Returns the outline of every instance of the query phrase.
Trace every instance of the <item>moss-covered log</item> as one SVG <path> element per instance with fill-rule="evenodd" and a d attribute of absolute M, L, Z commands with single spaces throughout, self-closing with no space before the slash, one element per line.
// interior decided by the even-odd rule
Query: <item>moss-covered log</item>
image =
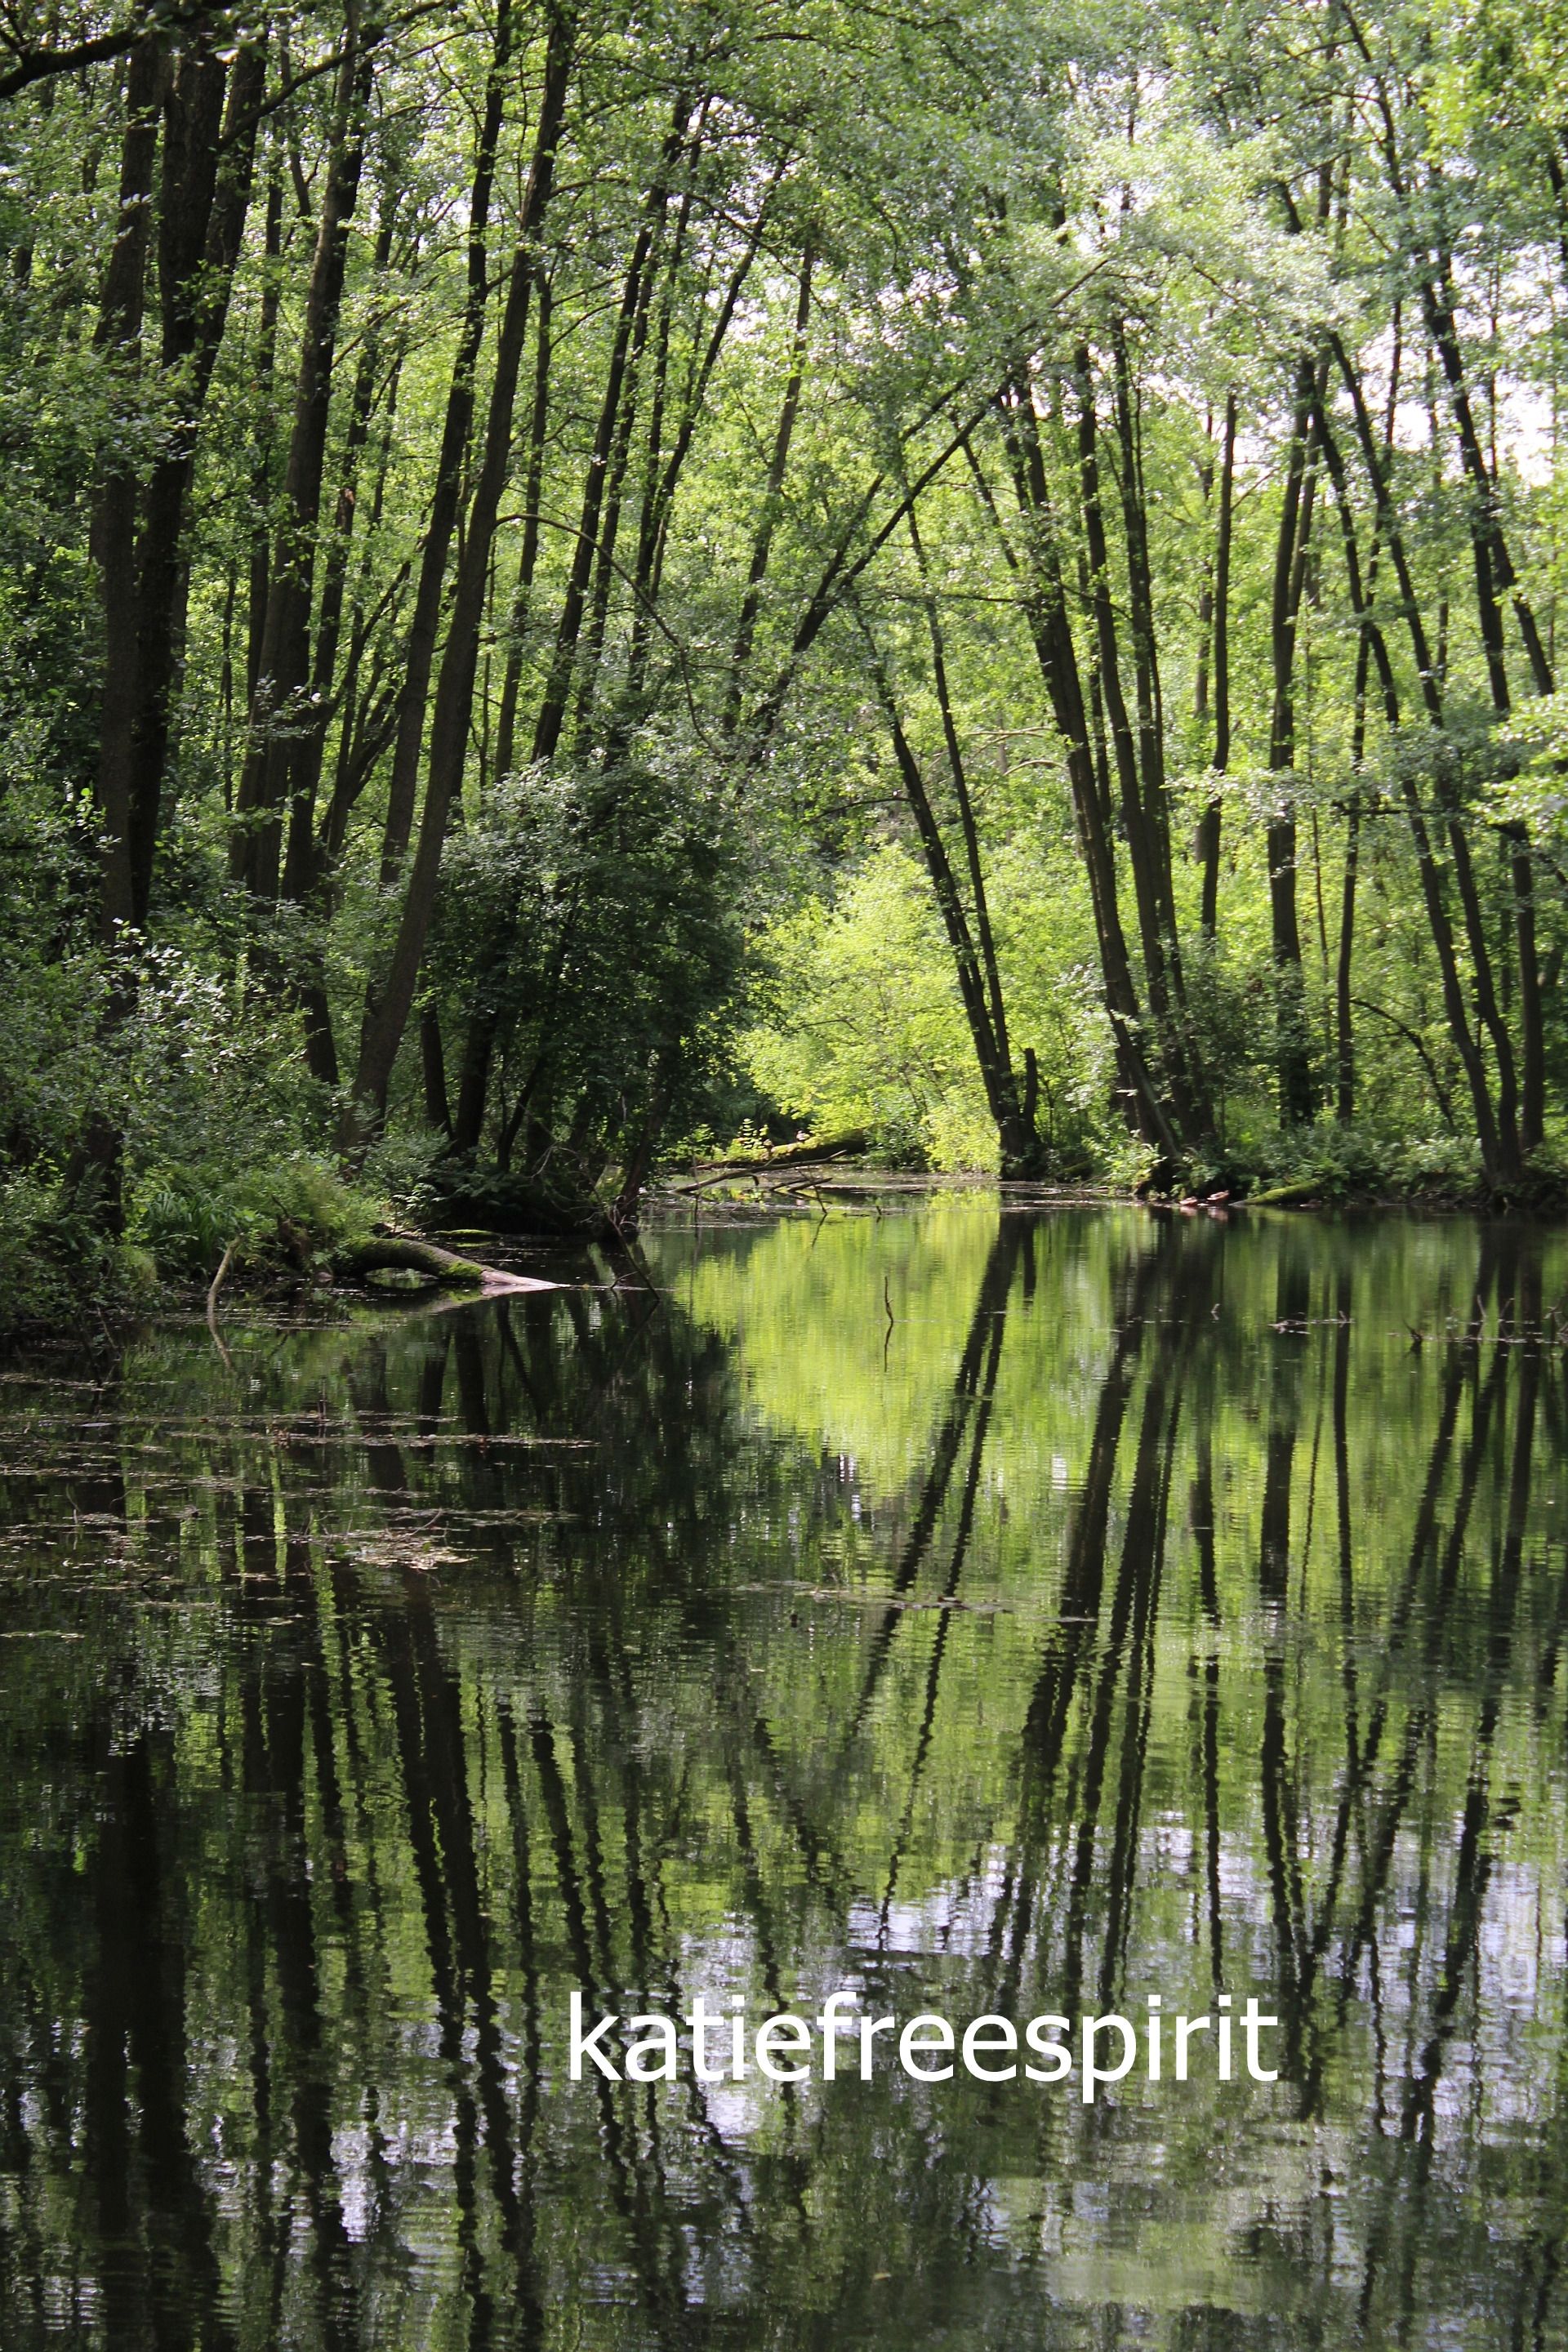
<path fill-rule="evenodd" d="M 698 1186 L 706 1186 L 735 1177 L 763 1176 L 850 1158 L 869 1150 L 871 1139 L 865 1130 L 850 1130 L 827 1138 L 785 1145 L 765 1154 L 697 1161 Z M 676 1189 L 689 1190 L 697 1187 L 684 1186 Z"/>
<path fill-rule="evenodd" d="M 487 1275 L 494 1270 L 423 1239 L 407 1235 L 377 1235 L 342 1246 L 333 1255 L 333 1272 L 339 1278 L 355 1280 L 383 1271 L 411 1271 L 449 1286 L 482 1289 Z"/>

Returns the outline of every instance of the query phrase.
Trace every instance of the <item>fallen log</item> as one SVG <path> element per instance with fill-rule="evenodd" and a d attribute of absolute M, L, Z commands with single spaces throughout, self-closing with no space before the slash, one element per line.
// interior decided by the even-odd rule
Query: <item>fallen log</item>
<path fill-rule="evenodd" d="M 1316 1206 L 1321 1204 L 1328 1188 L 1321 1177 L 1289 1181 L 1252 1193 L 1239 1205 L 1251 1206 Z"/>
<path fill-rule="evenodd" d="M 378 1235 L 343 1246 L 334 1255 L 333 1270 L 341 1278 L 355 1280 L 381 1271 L 413 1271 L 443 1286 L 472 1290 L 486 1297 L 561 1288 L 562 1285 L 537 1277 L 517 1275 L 480 1264 L 413 1235 Z"/>
<path fill-rule="evenodd" d="M 378 1235 L 343 1245 L 333 1255 L 333 1274 L 352 1280 L 380 1271 L 412 1271 L 450 1286 L 480 1288 L 487 1270 L 478 1263 L 417 1237 L 401 1235 Z"/>
<path fill-rule="evenodd" d="M 862 1153 L 869 1147 L 870 1138 L 865 1131 L 854 1130 L 821 1139 L 780 1146 L 777 1150 L 760 1155 L 697 1160 L 693 1167 L 699 1173 L 695 1184 L 677 1186 L 679 1191 L 696 1190 L 727 1179 L 786 1171 Z"/>

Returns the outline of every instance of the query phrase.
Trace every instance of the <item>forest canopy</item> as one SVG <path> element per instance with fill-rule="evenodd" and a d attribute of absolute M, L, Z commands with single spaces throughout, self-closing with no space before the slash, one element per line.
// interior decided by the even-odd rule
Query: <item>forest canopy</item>
<path fill-rule="evenodd" d="M 1568 15 L 1559 2 L 972 0 L 919 9 L 819 0 L 409 0 L 409 4 L 17 5 L 0 11 L 0 1275 L 15 1313 L 153 1270 L 210 1274 L 231 1244 L 346 1231 L 366 1202 L 513 1198 L 544 1222 L 629 1221 L 660 1166 L 731 1142 L 854 1126 L 904 1164 L 1189 1185 L 1438 1178 L 1521 1198 L 1563 1179 L 1568 1084 L 1568 703 L 1557 682 L 1568 239 Z"/>

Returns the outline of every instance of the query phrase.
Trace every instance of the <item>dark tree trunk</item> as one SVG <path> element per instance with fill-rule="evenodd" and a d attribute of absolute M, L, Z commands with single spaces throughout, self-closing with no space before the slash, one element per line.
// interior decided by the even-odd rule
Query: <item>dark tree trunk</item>
<path fill-rule="evenodd" d="M 1233 391 L 1226 397 L 1218 484 L 1218 505 L 1213 593 L 1213 635 L 1214 740 L 1211 765 L 1215 773 L 1224 776 L 1229 766 L 1231 731 L 1229 626 L 1235 459 L 1238 406 Z M 1223 807 L 1217 793 L 1208 801 L 1199 823 L 1197 845 L 1202 875 L 1200 923 L 1205 938 L 1212 943 L 1216 936 Z"/>
<path fill-rule="evenodd" d="M 90 545 L 98 577 L 104 627 L 96 783 L 100 833 L 99 929 L 105 948 L 124 949 L 137 921 L 132 849 L 132 745 L 141 693 L 136 573 L 138 486 L 133 462 L 124 457 L 106 464 L 93 497 Z M 94 346 L 121 380 L 110 395 L 115 408 L 130 404 L 139 380 L 159 107 L 166 70 L 162 41 L 151 35 L 132 50 L 127 69 L 117 229 L 102 286 Z M 98 1111 L 90 1116 L 69 1170 L 73 1187 L 87 1185 L 110 1232 L 120 1233 L 123 1224 L 121 1130 L 106 1114 Z M 121 1025 L 134 1001 L 132 978 L 123 964 L 113 972 L 102 1025 L 110 1032 Z"/>
<path fill-rule="evenodd" d="M 539 121 L 517 246 L 510 267 L 506 303 L 498 336 L 482 459 L 471 499 L 433 714 L 425 798 L 415 854 L 405 885 L 398 928 L 383 988 L 367 1006 L 352 1100 L 340 1133 L 340 1147 L 352 1154 L 362 1150 L 384 1117 L 392 1071 L 413 1002 L 435 903 L 449 811 L 461 779 L 495 528 L 510 461 L 513 407 L 526 337 L 535 264 L 534 244 L 550 200 L 574 41 L 574 20 L 558 11 L 551 18 Z"/>
<path fill-rule="evenodd" d="M 969 929 L 973 935 L 972 960 L 975 961 L 976 1010 L 985 1015 L 981 1026 L 972 1025 L 998 1135 L 1001 1172 L 1004 1178 L 1028 1179 L 1044 1173 L 1045 1157 L 1030 1115 L 1026 1118 L 1011 1053 L 1002 982 L 990 913 L 978 828 L 949 688 L 944 639 L 915 511 L 911 506 L 908 524 L 921 581 L 947 762 L 956 804 L 969 883 Z"/>
<path fill-rule="evenodd" d="M 771 454 L 762 509 L 754 536 L 747 582 L 731 653 L 731 674 L 725 698 L 725 733 L 732 735 L 739 725 L 746 674 L 750 662 L 804 381 L 807 334 L 811 308 L 813 256 L 809 247 L 803 255 L 788 374 Z"/>
<path fill-rule="evenodd" d="M 1314 505 L 1316 451 L 1313 430 L 1315 373 L 1312 362 L 1303 359 L 1298 370 L 1291 437 L 1274 562 L 1270 639 L 1273 686 L 1268 767 L 1283 778 L 1281 795 L 1268 823 L 1267 838 L 1275 996 L 1276 1057 L 1279 1117 L 1287 1127 L 1310 1121 L 1318 1107 L 1308 1042 L 1297 889 L 1297 839 L 1292 776 L 1296 751 L 1295 664 L 1298 625 Z"/>
<path fill-rule="evenodd" d="M 282 244 L 282 184 L 275 168 L 268 190 L 257 349 L 252 371 L 260 405 L 256 446 L 250 472 L 251 528 L 249 551 L 246 686 L 247 711 L 254 705 L 261 668 L 262 648 L 270 583 L 273 443 L 272 398 L 277 362 L 277 331 L 280 295 Z"/>
<path fill-rule="evenodd" d="M 668 176 L 680 155 L 688 116 L 683 101 L 677 127 L 667 140 L 660 179 L 651 191 L 624 284 L 554 645 L 533 730 L 531 760 L 535 766 L 549 763 L 559 750 L 576 669 L 610 472 L 637 320 L 642 312 L 645 277 L 668 195 Z M 499 1015 L 491 1005 L 476 1010 L 466 1037 L 453 1138 L 454 1150 L 460 1153 L 476 1150 L 483 1129 L 490 1070 L 499 1034 Z M 508 958 L 517 916 L 511 913 L 500 955 Z"/>
<path fill-rule="evenodd" d="M 1080 501 L 1100 674 L 1119 790 L 1121 819 L 1132 880 L 1150 1016 L 1157 1048 L 1162 1087 L 1169 1098 L 1173 1129 L 1185 1146 L 1201 1140 L 1206 1127 L 1191 1087 L 1173 971 L 1168 842 L 1162 795 L 1147 793 L 1140 757 L 1141 745 L 1123 693 L 1121 650 L 1102 499 L 1092 361 L 1087 345 L 1079 345 L 1074 362 L 1078 407 L 1077 438 Z M 1139 592 L 1130 578 L 1135 638 L 1143 627 Z"/>
<path fill-rule="evenodd" d="M 497 723 L 495 775 L 502 779 L 514 772 L 517 709 L 521 688 L 525 640 L 538 555 L 546 432 L 549 419 L 552 343 L 550 325 L 551 290 L 548 278 L 540 278 L 536 294 L 536 351 L 532 408 L 529 428 L 522 535 L 516 587 L 508 624 L 507 653 Z"/>
<path fill-rule="evenodd" d="M 168 376 L 183 369 L 180 423 L 158 458 L 148 485 L 137 554 L 138 702 L 130 760 L 130 858 L 134 921 L 145 923 L 184 639 L 188 569 L 184 536 L 200 423 L 222 339 L 250 194 L 257 119 L 265 80 L 265 52 L 254 46 L 239 51 L 231 74 L 216 56 L 201 48 L 184 52 L 174 69 L 166 98 L 159 228 L 159 280 L 162 308 L 162 366 Z"/>
<path fill-rule="evenodd" d="M 342 296 L 363 155 L 363 116 L 374 58 L 374 35 L 362 44 L 351 32 L 339 74 L 331 152 L 307 296 L 279 538 L 274 551 L 246 761 L 240 782 L 230 848 L 230 877 L 268 906 L 279 896 L 283 811 L 291 797 L 301 748 L 297 731 L 310 683 L 310 635 L 317 537 Z"/>
<path fill-rule="evenodd" d="M 1415 781 L 1406 770 L 1401 782 L 1430 929 L 1440 969 L 1446 1015 L 1467 1076 L 1485 1170 L 1492 1180 L 1509 1181 L 1520 1172 L 1517 1134 L 1494 1104 L 1478 1035 L 1471 1027 L 1454 934 L 1425 807 Z M 1361 379 L 1338 336 L 1330 335 L 1329 347 L 1352 400 L 1358 441 L 1375 499 L 1377 530 L 1393 565 L 1439 772 L 1446 759 L 1440 674 L 1426 630 L 1384 462 Z M 1489 989 L 1489 966 L 1473 886 L 1465 891 L 1462 877 L 1470 872 L 1468 844 L 1456 817 L 1449 815 L 1447 827 L 1456 871 L 1461 877 L 1461 900 L 1482 1013 Z M 1348 501 L 1344 471 L 1329 415 L 1321 404 L 1316 415 L 1320 441 L 1342 505 Z M 1365 628 L 1388 708 L 1398 707 L 1391 667 L 1376 621 L 1364 619 Z M 1357 575 L 1352 595 L 1361 614 L 1367 611 Z"/>
<path fill-rule="evenodd" d="M 140 641 L 137 562 L 138 481 L 129 458 L 107 466 L 95 494 L 91 536 L 103 616 L 103 665 L 100 710 L 97 787 L 100 825 L 100 930 L 109 946 L 137 923 L 132 846 L 133 745 L 140 700 Z M 151 36 L 132 50 L 127 72 L 117 232 L 105 272 L 95 343 L 128 389 L 140 373 L 160 104 L 166 71 L 162 42 Z"/>
<path fill-rule="evenodd" d="M 497 25 L 473 168 L 468 222 L 466 299 L 447 395 L 429 518 L 422 545 L 415 598 L 404 659 L 404 682 L 392 760 L 382 853 L 381 887 L 385 891 L 396 882 L 413 825 L 429 689 L 450 547 L 457 521 L 476 404 L 476 379 L 489 286 L 486 247 L 496 149 L 502 123 L 510 40 L 510 12 L 503 0 Z"/>
<path fill-rule="evenodd" d="M 1089 882 L 1106 1013 L 1115 1047 L 1121 1098 L 1132 1127 L 1173 1167 L 1183 1154 L 1160 1084 L 1142 1052 L 1142 1016 L 1121 915 L 1113 839 L 1096 771 L 1081 677 L 1066 600 L 1037 418 L 1026 388 L 1014 388 L 999 405 L 1016 499 L 1026 525 L 1026 555 L 1014 551 L 973 451 L 970 461 L 1008 563 L 1020 583 L 1023 607 L 1065 754 L 1077 828 Z"/>
<path fill-rule="evenodd" d="M 955 974 L 992 1118 L 996 1127 L 1005 1176 L 1038 1174 L 1038 1150 L 1030 1151 L 1025 1139 L 1016 1079 L 1006 1055 L 1005 1034 L 998 1034 L 981 951 L 925 782 L 921 766 L 903 727 L 886 666 L 868 630 L 866 639 L 872 673 L 886 717 L 895 759 L 952 951 Z"/>

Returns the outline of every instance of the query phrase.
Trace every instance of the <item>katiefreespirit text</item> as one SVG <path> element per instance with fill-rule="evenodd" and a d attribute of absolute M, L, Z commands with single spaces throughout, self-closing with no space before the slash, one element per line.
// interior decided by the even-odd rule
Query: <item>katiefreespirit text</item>
<path fill-rule="evenodd" d="M 570 1994 L 569 2072 L 572 2081 L 584 2080 L 584 2069 L 615 2082 L 675 2081 L 685 2060 L 700 2083 L 741 2082 L 752 2075 L 778 2084 L 850 2078 L 869 2081 L 878 2070 L 897 2067 L 914 2081 L 939 2084 L 963 2074 L 984 2083 L 1078 2084 L 1082 2103 L 1093 2104 L 1100 2088 L 1130 2077 L 1185 2083 L 1200 2073 L 1223 2083 L 1242 2078 L 1235 2072 L 1237 2042 L 1248 2080 L 1268 2084 L 1279 2074 L 1263 2063 L 1262 2035 L 1279 2026 L 1252 1996 L 1238 2013 L 1229 1994 L 1216 1995 L 1212 2014 L 1165 2013 L 1160 1994 L 1147 1996 L 1142 2019 L 1117 2013 L 1038 2014 L 1022 2022 L 994 2012 L 956 2022 L 932 2011 L 900 2020 L 858 2011 L 858 1995 L 843 1989 L 827 1993 L 817 2014 L 775 2011 L 752 2026 L 742 1996 L 716 2005 L 700 1994 L 679 2014 L 598 2012 L 591 2024 L 581 1991 Z"/>

